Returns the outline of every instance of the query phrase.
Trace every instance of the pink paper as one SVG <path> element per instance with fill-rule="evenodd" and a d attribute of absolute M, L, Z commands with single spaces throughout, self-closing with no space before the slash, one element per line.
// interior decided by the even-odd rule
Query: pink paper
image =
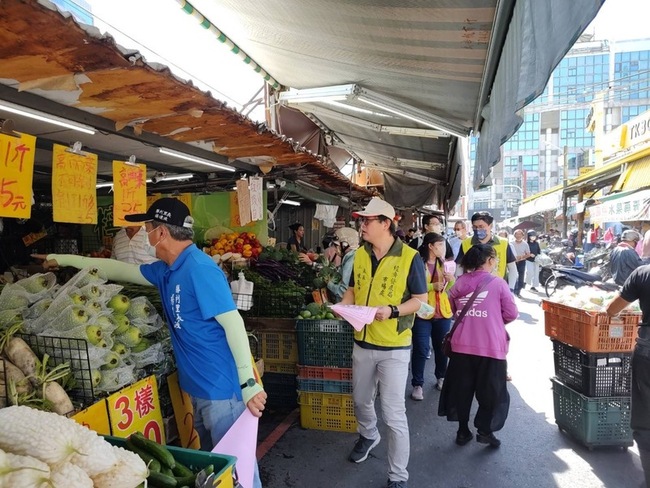
<path fill-rule="evenodd" d="M 236 466 L 239 482 L 243 488 L 253 488 L 254 469 L 256 461 L 257 436 L 259 419 L 252 414 L 247 408 L 237 420 L 214 448 L 211 452 L 235 456 L 237 459 Z"/>
<path fill-rule="evenodd" d="M 453 261 L 445 261 L 443 265 L 444 267 L 444 272 L 450 274 L 455 274 L 456 270 L 456 263 Z"/>
<path fill-rule="evenodd" d="M 330 309 L 336 313 L 351 324 L 355 330 L 359 331 L 362 330 L 365 325 L 373 322 L 379 307 L 371 307 L 355 305 L 348 305 L 334 304 Z"/>

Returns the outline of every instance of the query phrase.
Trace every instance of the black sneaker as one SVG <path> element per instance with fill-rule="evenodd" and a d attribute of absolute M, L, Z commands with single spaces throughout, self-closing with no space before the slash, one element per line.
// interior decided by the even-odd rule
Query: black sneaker
<path fill-rule="evenodd" d="M 495 437 L 493 433 L 483 434 L 479 432 L 476 436 L 477 442 L 484 444 L 489 444 L 490 447 L 495 448 L 500 447 L 501 443 L 499 439 Z"/>
<path fill-rule="evenodd" d="M 360 435 L 353 449 L 348 458 L 349 461 L 357 463 L 361 463 L 367 459 L 370 452 L 373 448 L 379 444 L 381 437 L 379 436 L 374 440 L 366 438 Z"/>
<path fill-rule="evenodd" d="M 473 434 L 469 431 L 466 432 L 462 431 L 458 431 L 456 437 L 456 444 L 460 446 L 464 446 L 465 445 L 473 439 Z"/>
<path fill-rule="evenodd" d="M 534 287 L 531 287 L 530 291 L 535 292 L 539 291 Z"/>

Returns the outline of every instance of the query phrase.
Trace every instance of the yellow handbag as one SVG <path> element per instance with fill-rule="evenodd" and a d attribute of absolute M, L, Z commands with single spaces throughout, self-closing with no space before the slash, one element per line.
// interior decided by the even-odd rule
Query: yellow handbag
<path fill-rule="evenodd" d="M 436 292 L 436 306 L 443 318 L 451 318 L 453 314 L 452 311 L 450 301 L 446 292 L 445 291 L 441 292 Z"/>

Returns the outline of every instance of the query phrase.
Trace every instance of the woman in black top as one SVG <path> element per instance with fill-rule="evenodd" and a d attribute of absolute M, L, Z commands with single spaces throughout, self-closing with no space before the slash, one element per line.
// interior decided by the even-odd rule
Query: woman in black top
<path fill-rule="evenodd" d="M 539 266 L 535 261 L 536 256 L 542 252 L 538 241 L 537 243 L 537 233 L 533 230 L 529 230 L 527 233 L 527 240 L 529 247 L 531 256 L 528 257 L 526 261 L 526 268 L 525 279 L 527 285 L 531 286 L 530 291 L 537 292 L 537 287 L 540 287 L 539 277 L 540 271 Z"/>
<path fill-rule="evenodd" d="M 303 242 L 304 232 L 304 226 L 300 223 L 297 222 L 289 226 L 289 227 L 293 234 L 287 241 L 287 249 L 294 252 L 301 253 L 306 253 L 308 250 Z"/>

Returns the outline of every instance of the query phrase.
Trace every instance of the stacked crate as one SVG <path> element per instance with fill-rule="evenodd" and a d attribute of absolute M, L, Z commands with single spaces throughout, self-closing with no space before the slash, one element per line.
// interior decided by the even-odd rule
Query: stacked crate
<path fill-rule="evenodd" d="M 297 403 L 296 378 L 297 374 L 298 352 L 296 333 L 293 319 L 246 319 L 247 327 L 251 341 L 251 350 L 256 358 L 264 359 L 264 373 L 262 379 L 267 396 L 267 407 L 273 409 L 292 409 L 296 407 Z"/>
<path fill-rule="evenodd" d="M 356 432 L 356 424 L 352 396 L 352 363 L 353 329 L 347 322 L 340 320 L 304 320 L 296 320 L 296 328 L 298 343 L 299 370 L 298 381 L 301 424 L 303 428 L 346 432 Z"/>
<path fill-rule="evenodd" d="M 588 311 L 549 301 L 542 301 L 545 317 L 545 334 L 553 339 L 555 376 L 552 380 L 556 425 L 590 449 L 599 446 L 619 446 L 625 448 L 633 444 L 630 422 L 631 392 L 631 358 L 636 336 L 636 332 L 641 316 L 634 312 L 623 312 L 616 317 L 610 317 L 603 312 Z"/>

